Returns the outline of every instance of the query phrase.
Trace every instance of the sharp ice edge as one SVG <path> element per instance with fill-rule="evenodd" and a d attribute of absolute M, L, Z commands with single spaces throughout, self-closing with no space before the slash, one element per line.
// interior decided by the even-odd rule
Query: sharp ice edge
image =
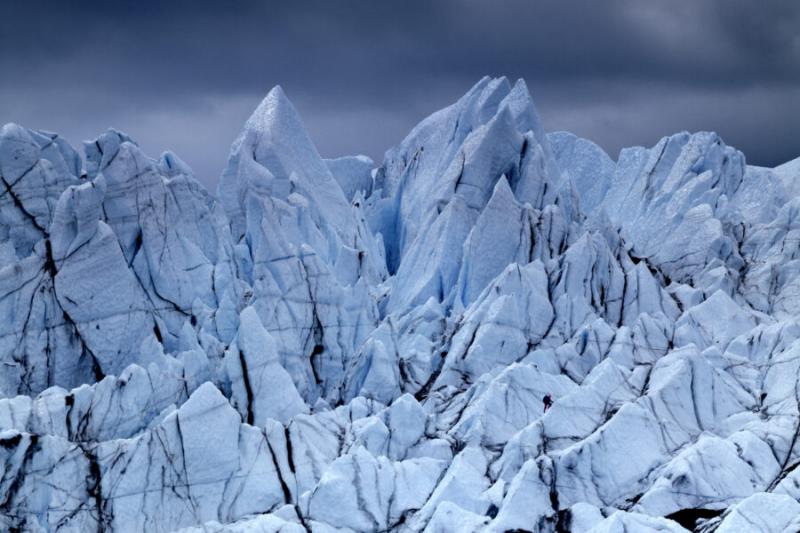
<path fill-rule="evenodd" d="M 11 531 L 485 531 L 588 532 L 643 531 L 793 532 L 800 528 L 800 295 L 800 159 L 773 169 L 753 167 L 714 133 L 678 133 L 649 148 L 625 148 L 615 162 L 593 143 L 564 132 L 546 134 L 524 83 L 485 77 L 455 104 L 426 118 L 376 168 L 366 156 L 322 160 L 281 88 L 270 91 L 233 145 L 216 200 L 197 183 L 189 166 L 169 151 L 152 160 L 125 134 L 112 130 L 85 144 L 83 156 L 57 135 L 8 124 L 0 132 L 0 529 Z M 553 407 L 543 413 L 543 395 L 554 397 Z"/>

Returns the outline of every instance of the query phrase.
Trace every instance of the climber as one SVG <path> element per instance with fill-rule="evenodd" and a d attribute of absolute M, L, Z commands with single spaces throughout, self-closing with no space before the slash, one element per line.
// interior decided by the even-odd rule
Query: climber
<path fill-rule="evenodd" d="M 544 410 L 542 411 L 546 412 L 552 405 L 553 401 L 551 396 L 548 392 L 543 398 Z"/>

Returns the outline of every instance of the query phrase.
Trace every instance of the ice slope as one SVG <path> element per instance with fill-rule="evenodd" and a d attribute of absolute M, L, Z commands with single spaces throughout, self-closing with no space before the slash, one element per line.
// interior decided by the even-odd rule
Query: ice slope
<path fill-rule="evenodd" d="M 614 160 L 591 142 L 563 132 L 547 134 L 524 83 L 486 77 L 454 104 L 426 118 L 377 167 L 363 156 L 323 160 L 281 88 L 270 91 L 235 141 L 215 198 L 196 181 L 189 166 L 169 151 L 152 160 L 127 135 L 110 129 L 78 152 L 57 135 L 8 124 L 0 132 L 0 531 L 346 532 L 351 531 L 712 532 L 797 532 L 800 524 L 800 210 L 798 161 L 772 169 L 753 167 L 714 133 L 678 133 L 649 148 L 627 148 Z M 545 413 L 542 398 L 548 393 L 555 402 Z"/>

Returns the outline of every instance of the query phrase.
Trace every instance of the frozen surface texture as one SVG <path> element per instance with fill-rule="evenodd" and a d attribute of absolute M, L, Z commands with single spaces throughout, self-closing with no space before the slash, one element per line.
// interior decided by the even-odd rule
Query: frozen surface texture
<path fill-rule="evenodd" d="M 322 160 L 281 88 L 271 91 L 235 140 L 215 197 L 198 185 L 189 166 L 170 152 L 152 160 L 127 135 L 110 129 L 78 152 L 56 135 L 6 124 L 0 134 L 0 531 L 236 532 L 371 531 L 593 533 L 694 531 L 792 533 L 800 529 L 800 170 L 798 159 L 774 169 L 752 167 L 714 133 L 678 133 L 649 148 L 625 148 L 615 161 L 591 142 L 564 132 L 546 134 L 524 83 L 485 78 L 453 105 L 426 118 L 376 166 L 364 155 Z"/>

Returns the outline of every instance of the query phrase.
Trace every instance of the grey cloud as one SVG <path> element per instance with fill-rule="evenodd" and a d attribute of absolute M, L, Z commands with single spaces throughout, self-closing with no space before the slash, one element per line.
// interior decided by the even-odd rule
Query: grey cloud
<path fill-rule="evenodd" d="M 655 143 L 658 136 L 682 129 L 715 129 L 757 164 L 773 165 L 800 153 L 797 96 L 800 86 L 800 4 L 792 0 L 776 0 L 770 3 L 741 0 L 642 2 L 638 0 L 568 1 L 495 0 L 382 1 L 366 0 L 283 2 L 248 0 L 225 2 L 175 0 L 168 2 L 31 1 L 0 4 L 0 122 L 15 121 L 27 126 L 59 131 L 72 141 L 93 136 L 110 125 L 129 132 L 153 155 L 170 148 L 188 161 L 205 183 L 212 185 L 222 168 L 230 144 L 247 115 L 274 84 L 281 84 L 299 109 L 323 156 L 365 152 L 376 160 L 424 116 L 461 96 L 484 73 L 526 78 L 549 130 L 568 129 L 593 139 L 614 155 L 620 146 Z"/>

